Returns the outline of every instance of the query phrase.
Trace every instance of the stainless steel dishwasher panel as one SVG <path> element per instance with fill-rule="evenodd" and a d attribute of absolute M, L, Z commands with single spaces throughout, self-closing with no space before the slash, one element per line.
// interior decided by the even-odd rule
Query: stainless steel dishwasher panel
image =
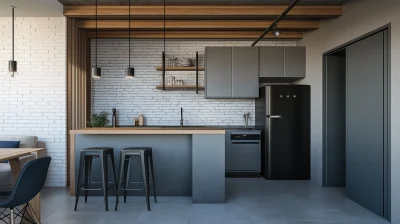
<path fill-rule="evenodd" d="M 260 141 L 261 137 L 260 133 L 254 132 L 232 132 L 228 134 L 226 150 L 226 172 L 260 172 L 261 164 L 261 154 Z"/>

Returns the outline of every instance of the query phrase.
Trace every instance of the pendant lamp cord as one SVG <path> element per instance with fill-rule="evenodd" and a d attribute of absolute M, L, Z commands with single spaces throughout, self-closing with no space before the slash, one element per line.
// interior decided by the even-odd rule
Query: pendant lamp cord
<path fill-rule="evenodd" d="M 14 61 L 14 46 L 15 48 L 14 43 L 15 45 L 14 40 L 15 39 L 14 32 L 14 20 L 15 20 L 14 16 L 14 12 L 15 8 L 13 6 L 12 8 L 12 61 Z"/>
<path fill-rule="evenodd" d="M 164 0 L 164 55 L 165 53 L 166 38 L 166 0 Z"/>
<path fill-rule="evenodd" d="M 95 15 L 96 23 L 96 44 L 95 42 L 96 52 L 95 56 L 96 64 L 96 69 L 98 68 L 97 61 L 98 54 L 97 56 L 98 48 L 97 49 L 98 36 L 98 0 L 96 0 L 96 11 Z"/>
<path fill-rule="evenodd" d="M 129 37 L 127 38 L 129 38 L 128 43 L 128 48 L 129 54 L 128 52 L 129 58 L 129 63 L 128 61 L 129 66 L 127 67 L 131 67 L 131 0 L 129 0 L 129 18 L 128 16 L 129 22 L 129 26 L 128 33 Z"/>

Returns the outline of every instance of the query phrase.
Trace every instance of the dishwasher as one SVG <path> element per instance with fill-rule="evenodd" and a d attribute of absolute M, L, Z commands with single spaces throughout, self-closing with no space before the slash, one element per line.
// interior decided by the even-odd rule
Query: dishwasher
<path fill-rule="evenodd" d="M 261 132 L 256 130 L 241 130 L 236 131 L 226 131 L 226 149 L 225 153 L 226 157 L 225 163 L 226 169 L 226 177 L 256 177 L 260 176 L 261 164 Z"/>

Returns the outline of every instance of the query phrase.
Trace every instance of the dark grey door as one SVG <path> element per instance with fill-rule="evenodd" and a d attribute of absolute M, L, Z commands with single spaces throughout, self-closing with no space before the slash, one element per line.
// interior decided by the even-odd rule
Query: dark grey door
<path fill-rule="evenodd" d="M 256 47 L 233 47 L 232 50 L 232 98 L 258 98 L 259 94 L 259 64 L 258 55 L 259 49 Z"/>
<path fill-rule="evenodd" d="M 232 98 L 232 47 L 206 47 L 205 54 L 205 98 Z"/>
<path fill-rule="evenodd" d="M 324 140 L 325 148 L 324 156 L 325 164 L 324 173 L 325 177 L 324 182 L 324 186 L 329 187 L 345 187 L 346 177 L 346 156 L 346 83 L 346 51 L 343 50 L 333 55 L 328 55 L 326 58 L 326 76 L 324 82 L 326 94 L 324 97 L 325 101 L 324 110 L 325 122 L 325 142 Z"/>
<path fill-rule="evenodd" d="M 384 34 L 381 32 L 353 44 L 347 48 L 346 106 L 346 193 L 348 197 L 363 206 L 381 216 L 384 216 L 384 124 Z"/>
<path fill-rule="evenodd" d="M 279 77 L 284 77 L 284 47 L 260 47 L 260 63 L 260 70 L 259 77 L 274 77 L 272 78 Z"/>
<path fill-rule="evenodd" d="M 284 60 L 285 63 L 284 68 L 285 74 L 284 72 L 284 77 L 302 78 L 306 77 L 306 48 L 304 47 L 285 47 Z"/>

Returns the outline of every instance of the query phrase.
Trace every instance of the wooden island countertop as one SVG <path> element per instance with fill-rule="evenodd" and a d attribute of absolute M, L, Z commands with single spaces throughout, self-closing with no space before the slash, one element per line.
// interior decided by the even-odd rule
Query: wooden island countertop
<path fill-rule="evenodd" d="M 173 135 L 180 134 L 184 135 L 201 134 L 225 134 L 225 129 L 216 127 L 197 127 L 193 126 L 181 127 L 164 127 L 145 126 L 141 127 L 118 127 L 114 128 L 110 127 L 102 128 L 86 128 L 69 131 L 71 135 L 78 134 L 90 135 L 93 134 L 104 134 L 111 135 L 115 134 L 120 135 L 128 134 L 143 135 L 153 135 L 151 134 L 160 135 Z"/>

